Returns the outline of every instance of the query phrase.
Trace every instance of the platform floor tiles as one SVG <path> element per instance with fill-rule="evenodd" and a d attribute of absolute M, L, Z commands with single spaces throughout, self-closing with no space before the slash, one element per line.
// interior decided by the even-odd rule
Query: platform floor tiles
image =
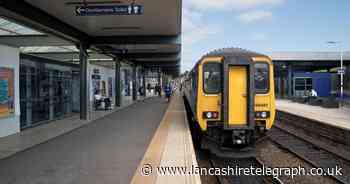
<path fill-rule="evenodd" d="M 151 98 L 142 102 L 136 103 L 124 109 L 113 113 L 68 133 L 55 138 L 47 142 L 43 143 L 4 159 L 0 160 L 0 183 L 3 184 L 102 184 L 125 184 L 130 182 L 137 167 L 142 159 L 145 152 L 161 120 L 168 105 L 163 98 Z"/>

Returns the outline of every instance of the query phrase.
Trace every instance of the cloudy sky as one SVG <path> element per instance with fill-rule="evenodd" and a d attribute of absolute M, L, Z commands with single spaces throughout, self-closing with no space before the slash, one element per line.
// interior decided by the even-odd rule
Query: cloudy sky
<path fill-rule="evenodd" d="M 217 48 L 228 47 L 239 47 L 268 54 L 274 51 L 335 51 L 340 49 L 335 46 L 328 45 L 324 42 L 331 41 L 342 41 L 341 46 L 346 50 L 350 49 L 350 0 L 338 0 L 334 1 L 330 0 L 183 0 L 183 30 L 182 69 L 183 71 L 191 69 L 196 61 L 204 54 L 209 51 Z"/>

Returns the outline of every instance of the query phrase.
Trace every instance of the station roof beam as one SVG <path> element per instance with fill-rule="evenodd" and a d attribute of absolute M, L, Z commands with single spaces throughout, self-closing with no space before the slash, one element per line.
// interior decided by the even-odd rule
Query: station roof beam
<path fill-rule="evenodd" d="M 133 5 L 133 1 L 95 0 L 48 1 L 46 0 L 0 0 L 0 16 L 6 17 L 12 19 L 36 30 L 44 35 L 15 35 L 15 37 L 9 37 L 9 35 L 0 36 L 0 43 L 21 47 L 36 46 L 57 46 L 59 47 L 69 45 L 73 46 L 81 44 L 87 45 L 93 52 L 113 58 L 123 58 L 137 63 L 141 62 L 145 65 L 150 64 L 154 61 L 158 61 L 163 60 L 165 68 L 178 67 L 180 60 L 181 47 L 182 13 L 182 0 L 174 0 L 170 1 L 158 0 L 147 1 L 145 0 L 138 0 Z M 128 8 L 132 6 L 143 10 L 136 13 L 127 13 L 122 15 L 108 11 L 100 14 L 106 6 L 114 11 L 120 7 Z M 49 53 L 31 53 L 33 54 L 60 58 L 75 57 L 77 53 Z M 88 7 L 93 8 L 99 9 L 91 14 L 82 14 L 80 9 Z M 100 60 L 105 61 L 102 56 Z M 114 62 L 110 62 L 112 67 Z M 114 60 L 110 58 L 106 60 Z"/>

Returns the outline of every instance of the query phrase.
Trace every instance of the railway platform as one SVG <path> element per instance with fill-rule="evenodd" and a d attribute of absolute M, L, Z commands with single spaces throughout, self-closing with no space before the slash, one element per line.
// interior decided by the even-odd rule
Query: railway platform
<path fill-rule="evenodd" d="M 181 176 L 161 176 L 156 174 L 155 168 L 160 166 L 171 167 L 189 167 L 197 164 L 190 132 L 182 99 L 179 95 L 175 95 L 170 103 L 166 102 L 164 98 L 154 97 L 146 99 L 114 112 L 97 117 L 92 121 L 78 127 L 54 138 L 44 141 L 45 133 L 49 128 L 45 130 L 41 127 L 37 129 L 36 136 L 24 143 L 19 142 L 23 149 L 15 148 L 8 156 L 4 151 L 0 163 L 0 173 L 1 183 L 73 183 L 154 183 L 200 183 L 200 177 L 195 175 Z M 153 174 L 147 175 L 141 172 L 144 165 L 148 165 L 154 168 Z M 61 122 L 61 131 L 63 127 L 72 128 L 69 124 Z M 69 118 L 65 121 L 74 121 Z M 28 135 L 21 135 L 28 138 Z"/>
<path fill-rule="evenodd" d="M 303 117 L 309 119 L 313 120 L 317 122 L 325 124 L 350 131 L 350 108 L 345 107 L 337 109 L 330 109 L 317 106 L 313 106 L 299 103 L 293 102 L 289 100 L 278 100 L 277 99 L 276 104 L 277 111 L 280 111 Z"/>
<path fill-rule="evenodd" d="M 191 133 L 188 124 L 183 99 L 180 94 L 175 94 L 172 99 L 166 112 L 148 148 L 133 177 L 132 183 L 144 183 L 146 184 L 155 183 L 159 184 L 166 183 L 170 184 L 174 183 L 179 184 L 183 183 L 190 184 L 197 184 L 201 183 L 200 176 L 198 175 L 181 175 L 168 173 L 164 175 L 161 173 L 157 173 L 157 168 L 189 168 L 198 166 L 191 136 Z M 148 169 L 146 174 L 144 169 Z"/>
<path fill-rule="evenodd" d="M 137 102 L 137 101 L 128 100 L 124 100 L 122 106 L 116 107 L 112 110 L 98 111 L 93 111 L 89 113 L 89 120 L 81 120 L 78 113 L 71 114 L 63 118 L 56 120 L 47 122 L 47 123 L 37 127 L 28 129 L 24 131 L 5 137 L 0 138 L 0 160 L 10 156 L 39 144 L 46 142 L 54 138 L 67 133 L 90 123 L 96 120 L 127 107 Z M 145 100 L 145 98 L 141 98 L 140 100 Z"/>

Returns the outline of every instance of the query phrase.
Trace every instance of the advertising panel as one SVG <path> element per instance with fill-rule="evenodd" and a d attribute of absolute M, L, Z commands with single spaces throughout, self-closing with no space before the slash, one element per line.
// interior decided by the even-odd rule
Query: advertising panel
<path fill-rule="evenodd" d="M 15 111 L 14 106 L 14 70 L 10 68 L 0 67 L 0 118 L 11 116 L 13 115 Z"/>

